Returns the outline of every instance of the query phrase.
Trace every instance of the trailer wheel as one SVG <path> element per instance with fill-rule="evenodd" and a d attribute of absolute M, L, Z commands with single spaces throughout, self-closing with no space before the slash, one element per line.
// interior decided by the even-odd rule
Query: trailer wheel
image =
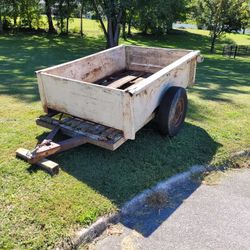
<path fill-rule="evenodd" d="M 178 87 L 170 87 L 164 95 L 160 103 L 157 115 L 156 116 L 159 132 L 163 135 L 168 135 L 171 137 L 175 136 L 178 133 L 182 126 L 184 122 L 186 115 L 188 101 L 187 103 L 187 96 L 186 91 L 184 88 Z"/>

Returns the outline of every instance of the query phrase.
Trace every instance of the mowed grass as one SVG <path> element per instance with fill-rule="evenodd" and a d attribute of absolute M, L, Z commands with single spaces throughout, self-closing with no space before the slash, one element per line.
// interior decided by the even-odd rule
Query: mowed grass
<path fill-rule="evenodd" d="M 116 210 L 126 201 L 142 190 L 151 186 L 157 182 L 185 170 L 194 164 L 222 164 L 231 153 L 248 148 L 250 144 L 250 58 L 229 59 L 218 54 L 214 55 L 208 54 L 209 40 L 207 31 L 188 30 L 184 31 L 176 31 L 171 35 L 159 39 L 151 36 L 145 37 L 137 35 L 125 42 L 131 44 L 177 48 L 201 49 L 206 61 L 198 65 L 197 85 L 188 90 L 189 108 L 186 123 L 179 135 L 172 139 L 160 137 L 153 121 L 137 133 L 135 141 L 128 141 L 117 150 L 112 152 L 90 145 L 86 145 L 50 158 L 59 163 L 62 168 L 58 176 L 52 177 L 35 167 L 15 158 L 15 150 L 20 147 L 33 148 L 37 141 L 45 137 L 48 130 L 35 126 L 35 118 L 43 113 L 39 100 L 39 95 L 34 71 L 49 66 L 87 55 L 105 48 L 104 38 L 89 33 L 83 38 L 76 36 L 63 37 L 57 36 L 24 35 L 18 34 L 0 36 L 0 166 L 0 249 L 44 249 L 53 248 L 62 239 L 71 235 L 73 231 L 94 221 L 100 216 Z M 217 48 L 221 49 L 222 44 L 235 41 L 239 44 L 250 44 L 250 37 L 246 35 L 234 35 L 226 36 Z"/>

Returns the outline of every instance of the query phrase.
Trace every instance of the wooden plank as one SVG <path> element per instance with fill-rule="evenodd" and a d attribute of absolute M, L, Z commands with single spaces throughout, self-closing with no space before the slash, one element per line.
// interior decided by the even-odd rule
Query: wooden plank
<path fill-rule="evenodd" d="M 59 165 L 56 163 L 52 161 L 45 158 L 36 163 L 36 165 L 37 165 L 52 175 L 58 174 L 59 172 Z M 30 154 L 30 151 L 26 149 L 22 148 L 19 148 L 16 152 L 16 156 L 23 159 L 24 160 L 28 161 L 29 159 L 28 155 Z"/>
<path fill-rule="evenodd" d="M 57 143 L 60 145 L 60 152 L 61 152 L 77 147 L 86 143 L 87 143 L 87 138 L 84 136 L 78 136 L 62 141 Z"/>
<path fill-rule="evenodd" d="M 139 82 L 145 79 L 144 77 L 139 77 L 134 80 L 130 82 L 133 84 L 134 84 Z"/>
<path fill-rule="evenodd" d="M 128 75 L 124 77 L 123 77 L 118 80 L 115 81 L 108 85 L 106 86 L 113 88 L 118 88 L 133 80 L 137 78 L 137 76 Z"/>
<path fill-rule="evenodd" d="M 86 143 L 90 143 L 112 151 L 114 150 L 123 144 L 127 139 L 125 139 L 122 133 L 122 131 L 121 130 L 119 136 L 115 137 L 113 141 L 110 140 L 106 137 L 102 137 L 102 135 L 103 134 L 105 136 L 115 131 L 113 128 L 108 128 L 106 127 L 108 131 L 107 130 L 106 134 L 100 133 L 102 134 L 96 135 L 95 135 L 77 130 L 78 129 L 72 129 L 68 126 L 66 126 L 62 124 L 60 124 L 60 126 L 62 133 L 70 137 L 82 135 L 86 136 Z M 60 123 L 54 119 L 51 120 L 53 121 L 48 122 L 47 119 L 39 119 L 39 117 L 36 121 L 37 125 L 47 128 L 52 129 Z"/>
<path fill-rule="evenodd" d="M 57 127 L 54 127 L 52 131 L 47 135 L 46 140 L 52 140 L 56 135 L 59 131 L 60 130 L 60 126 L 55 126 Z"/>

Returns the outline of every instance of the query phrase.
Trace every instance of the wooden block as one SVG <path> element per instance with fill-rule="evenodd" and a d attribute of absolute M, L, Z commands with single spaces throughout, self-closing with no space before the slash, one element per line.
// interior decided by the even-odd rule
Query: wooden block
<path fill-rule="evenodd" d="M 16 150 L 16 156 L 25 160 L 26 160 L 26 161 L 30 159 L 29 155 L 30 153 L 30 151 L 26 149 L 22 148 L 18 148 L 20 149 Z"/>
<path fill-rule="evenodd" d="M 52 175 L 55 175 L 59 173 L 59 165 L 56 163 L 52 161 L 45 158 L 36 163 L 36 165 L 37 165 Z"/>
<path fill-rule="evenodd" d="M 36 163 L 36 165 L 37 165 L 52 175 L 58 174 L 59 172 L 59 165 L 56 163 L 52 161 L 45 158 Z M 16 156 L 23 159 L 27 161 L 30 159 L 29 155 L 30 151 L 26 149 L 22 148 L 19 148 L 16 152 Z"/>

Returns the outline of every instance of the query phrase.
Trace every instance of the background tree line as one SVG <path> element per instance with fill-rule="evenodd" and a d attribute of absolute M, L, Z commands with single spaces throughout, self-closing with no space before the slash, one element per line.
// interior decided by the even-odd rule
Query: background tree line
<path fill-rule="evenodd" d="M 47 28 L 46 32 L 51 33 L 69 34 L 69 23 L 71 18 L 76 17 L 80 17 L 80 34 L 83 35 L 83 18 L 86 13 L 91 13 L 94 18 L 98 20 L 102 29 L 109 48 L 117 45 L 121 34 L 125 40 L 131 34 L 132 26 L 144 34 L 151 34 L 160 35 L 170 33 L 174 21 L 183 21 L 188 17 L 194 19 L 199 26 L 210 30 L 211 38 L 211 52 L 213 52 L 216 40 L 225 32 L 244 30 L 249 26 L 249 8 L 250 4 L 249 0 L 193 0 L 191 1 L 185 0 L 89 0 L 0 0 L 0 32 L 11 29 L 28 30 L 40 29 L 41 21 L 41 16 L 46 15 Z"/>

